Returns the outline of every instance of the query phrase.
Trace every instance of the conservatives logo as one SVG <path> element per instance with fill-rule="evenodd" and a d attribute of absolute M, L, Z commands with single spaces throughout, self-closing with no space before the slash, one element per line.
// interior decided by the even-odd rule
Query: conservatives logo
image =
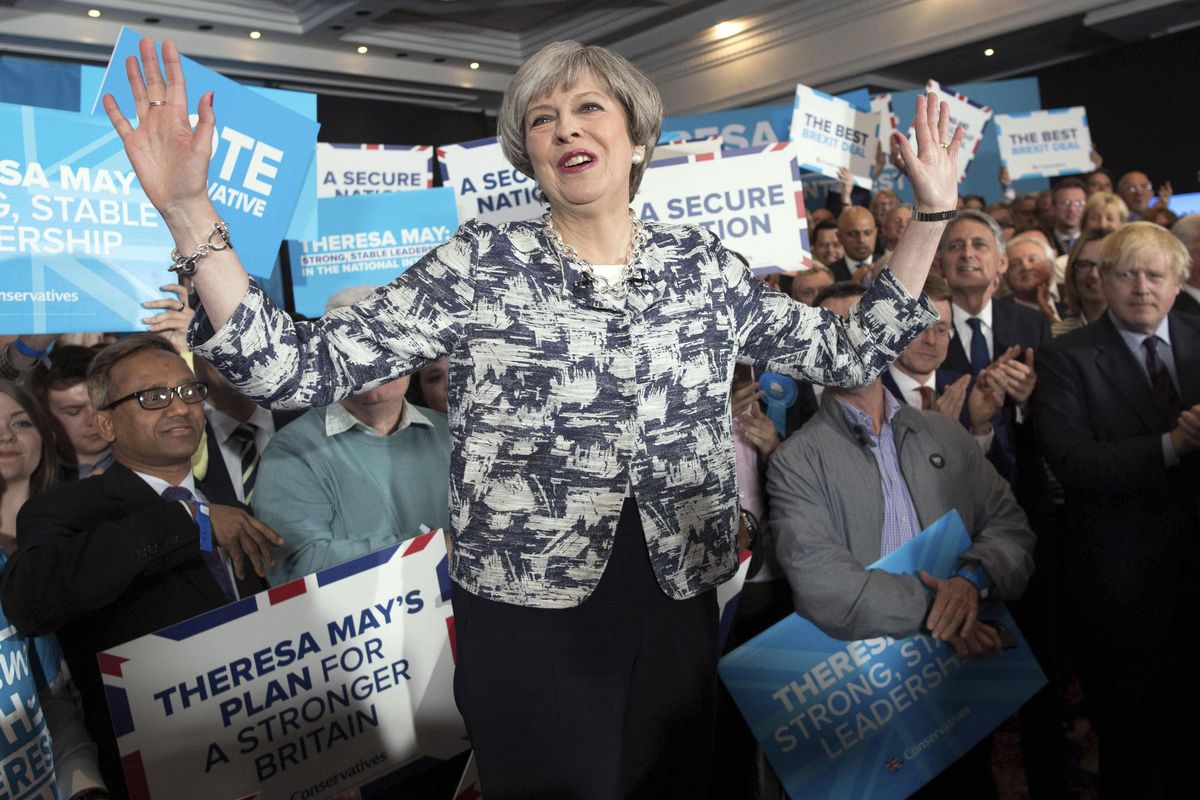
<path fill-rule="evenodd" d="M 886 763 L 886 768 L 889 773 L 894 773 L 900 770 L 904 764 L 904 760 L 897 757 L 892 757 Z"/>

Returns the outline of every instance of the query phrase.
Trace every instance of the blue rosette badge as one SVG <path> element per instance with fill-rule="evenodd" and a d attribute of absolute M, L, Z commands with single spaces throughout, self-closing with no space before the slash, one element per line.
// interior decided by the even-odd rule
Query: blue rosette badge
<path fill-rule="evenodd" d="M 774 425 L 780 437 L 785 438 L 787 434 L 786 429 L 787 410 L 796 402 L 799 393 L 797 384 L 793 379 L 784 375 L 772 372 L 765 372 L 760 375 L 758 381 L 761 389 L 764 393 L 763 401 L 766 405 L 767 415 Z"/>

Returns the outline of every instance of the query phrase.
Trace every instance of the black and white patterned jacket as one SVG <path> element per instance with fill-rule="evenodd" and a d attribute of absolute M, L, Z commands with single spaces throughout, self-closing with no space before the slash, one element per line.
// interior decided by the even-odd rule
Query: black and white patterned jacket
<path fill-rule="evenodd" d="M 714 587 L 734 572 L 737 495 L 728 393 L 735 360 L 829 385 L 862 385 L 874 379 L 937 314 L 927 300 L 918 302 L 885 270 L 849 321 L 795 302 L 761 283 L 704 228 L 647 223 L 649 235 L 640 263 L 647 278 L 621 301 L 594 292 L 571 262 L 560 260 L 537 221 L 495 226 L 471 221 L 396 280 L 355 306 L 335 310 L 316 322 L 294 324 L 253 284 L 230 321 L 214 335 L 202 312 L 191 330 L 195 351 L 216 364 L 242 391 L 274 408 L 322 406 L 418 369 L 449 354 L 449 419 L 453 442 L 450 488 L 453 578 L 467 590 L 493 600 L 539 607 L 570 607 L 581 603 L 598 583 L 608 558 L 627 483 L 633 483 L 658 584 L 670 597 L 685 598 Z"/>

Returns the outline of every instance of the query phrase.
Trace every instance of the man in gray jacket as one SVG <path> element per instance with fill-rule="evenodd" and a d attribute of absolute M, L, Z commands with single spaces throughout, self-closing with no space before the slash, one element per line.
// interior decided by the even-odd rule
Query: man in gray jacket
<path fill-rule="evenodd" d="M 880 636 L 906 637 L 925 630 L 953 645 L 960 655 L 978 657 L 1000 650 L 999 636 L 991 627 L 976 621 L 980 601 L 992 597 L 1007 600 L 1019 597 L 1033 569 L 1031 554 L 1035 538 L 1010 489 L 962 426 L 949 416 L 898 404 L 877 381 L 859 390 L 826 389 L 818 414 L 773 453 L 767 485 L 778 558 L 790 583 L 798 612 L 834 638 L 852 640 Z M 865 568 L 953 509 L 958 511 L 974 543 L 961 557 L 959 573 L 947 579 L 890 574 Z M 825 290 L 824 306 L 843 314 L 858 298 L 859 288 L 838 284 Z"/>

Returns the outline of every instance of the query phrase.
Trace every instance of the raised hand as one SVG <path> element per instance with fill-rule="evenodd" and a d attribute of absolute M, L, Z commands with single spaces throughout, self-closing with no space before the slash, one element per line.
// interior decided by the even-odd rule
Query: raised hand
<path fill-rule="evenodd" d="M 197 110 L 198 120 L 194 131 L 188 116 L 186 89 L 178 49 L 172 41 L 165 41 L 161 50 L 166 77 L 161 73 L 153 41 L 146 37 L 140 41 L 140 60 L 130 55 L 125 65 L 139 123 L 136 128 L 127 120 L 110 93 L 103 97 L 104 109 L 122 141 L 127 155 L 148 198 L 170 226 L 173 218 L 191 209 L 210 219 L 217 219 L 207 195 L 207 180 L 215 123 L 212 92 L 200 97 Z"/>
<path fill-rule="evenodd" d="M 951 136 L 949 130 L 950 116 L 947 104 L 938 102 L 935 92 L 917 97 L 913 124 L 917 146 L 915 154 L 906 136 L 898 132 L 894 133 L 893 151 L 898 150 L 913 187 L 916 210 L 929 212 L 950 210 L 956 208 L 958 178 L 957 159 L 963 136 L 963 129 L 959 125 Z"/>
<path fill-rule="evenodd" d="M 172 283 L 160 287 L 161 290 L 173 293 L 174 297 L 142 302 L 142 307 L 149 309 L 163 309 L 162 313 L 143 318 L 141 322 L 146 323 L 150 331 L 164 335 L 181 354 L 187 351 L 186 331 L 196 312 L 187 306 L 188 291 L 185 286 Z"/>

